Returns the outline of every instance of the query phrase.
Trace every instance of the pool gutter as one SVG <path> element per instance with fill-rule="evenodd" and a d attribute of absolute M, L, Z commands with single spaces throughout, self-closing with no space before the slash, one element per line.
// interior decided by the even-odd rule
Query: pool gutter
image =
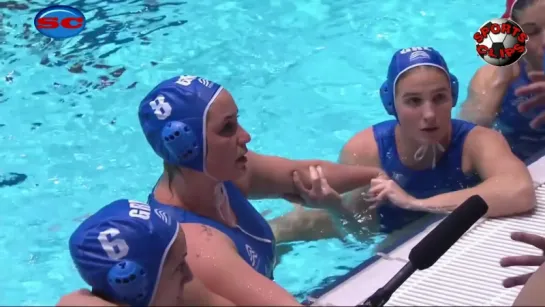
<path fill-rule="evenodd" d="M 534 268 L 500 268 L 499 259 L 505 255 L 535 253 L 530 247 L 514 243 L 509 237 L 511 231 L 528 231 L 545 236 L 545 150 L 526 161 L 535 184 L 538 201 L 537 209 L 532 215 L 488 220 L 482 219 L 478 222 L 430 269 L 416 272 L 392 297 L 387 305 L 398 306 L 408 305 L 431 306 L 445 305 L 482 306 L 503 306 L 510 305 L 520 290 L 520 287 L 505 289 L 501 286 L 501 280 L 506 277 L 529 272 Z M 329 285 L 310 293 L 309 297 L 317 298 L 319 304 L 329 304 L 335 306 L 354 306 L 363 301 L 381 287 L 401 269 L 406 262 L 411 249 L 441 221 L 437 218 L 408 234 L 390 248 L 384 251 L 387 257 L 375 255 Z M 471 264 L 478 264 L 476 268 L 471 268 Z M 482 250 L 495 251 L 489 253 Z M 303 304 L 311 304 L 308 300 Z"/>

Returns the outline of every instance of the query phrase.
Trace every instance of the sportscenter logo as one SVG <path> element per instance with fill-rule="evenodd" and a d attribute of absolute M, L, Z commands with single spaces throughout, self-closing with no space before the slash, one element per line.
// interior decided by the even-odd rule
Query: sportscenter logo
<path fill-rule="evenodd" d="M 35 27 L 42 35 L 55 39 L 63 39 L 73 37 L 78 35 L 85 29 L 86 19 L 82 12 L 74 7 L 62 5 L 54 5 L 41 10 L 35 15 L 34 22 Z"/>

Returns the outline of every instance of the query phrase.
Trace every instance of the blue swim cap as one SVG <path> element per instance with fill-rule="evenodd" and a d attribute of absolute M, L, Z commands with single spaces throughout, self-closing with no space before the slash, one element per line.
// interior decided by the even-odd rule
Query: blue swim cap
<path fill-rule="evenodd" d="M 177 236 L 179 229 L 178 223 L 170 218 L 166 213 L 158 209 L 152 210 L 148 204 L 122 199 L 113 202 L 104 207 L 87 219 L 74 231 L 69 241 L 69 249 L 74 263 L 84 281 L 92 287 L 93 292 L 113 302 L 135 306 L 148 306 L 155 296 L 166 256 Z"/>
<path fill-rule="evenodd" d="M 199 77 L 183 75 L 163 81 L 152 90 L 141 102 L 139 108 L 139 120 L 146 138 L 153 149 L 161 158 L 170 164 L 191 168 L 206 173 L 206 119 L 209 108 L 222 90 L 221 85 Z"/>
<path fill-rule="evenodd" d="M 394 103 L 395 97 L 395 86 L 400 76 L 405 72 L 415 67 L 422 66 L 431 66 L 436 67 L 442 70 L 448 75 L 450 80 L 453 100 L 453 106 L 455 106 L 457 101 L 459 87 L 457 78 L 452 74 L 450 73 L 447 65 L 442 55 L 437 51 L 430 47 L 413 47 L 411 48 L 401 49 L 394 53 L 388 69 L 387 79 L 382 85 L 380 89 L 380 94 L 383 105 L 389 115 L 397 116 Z"/>

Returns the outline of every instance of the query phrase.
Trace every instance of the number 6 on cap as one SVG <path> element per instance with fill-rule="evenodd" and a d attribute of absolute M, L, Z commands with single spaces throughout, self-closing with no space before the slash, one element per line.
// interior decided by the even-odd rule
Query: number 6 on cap
<path fill-rule="evenodd" d="M 97 238 L 108 257 L 114 260 L 118 260 L 128 255 L 129 247 L 124 239 L 114 239 L 114 237 L 120 234 L 119 230 L 115 228 L 109 228 L 99 233 L 98 238 Z"/>

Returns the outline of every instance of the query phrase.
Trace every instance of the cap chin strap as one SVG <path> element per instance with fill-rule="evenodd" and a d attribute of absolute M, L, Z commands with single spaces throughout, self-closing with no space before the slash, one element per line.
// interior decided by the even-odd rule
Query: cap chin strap
<path fill-rule="evenodd" d="M 214 200 L 216 209 L 219 213 L 220 216 L 223 221 L 226 221 L 225 217 L 223 213 L 220 208 L 223 202 L 227 199 L 227 195 L 225 192 L 225 190 L 223 182 L 218 182 L 214 187 Z M 205 171 L 202 172 L 208 177 L 214 180 L 215 181 L 219 181 Z M 180 176 L 181 180 L 185 180 L 182 175 L 181 177 Z"/>
<path fill-rule="evenodd" d="M 432 144 L 427 144 L 421 145 L 417 151 L 415 152 L 414 157 L 415 161 L 421 161 L 425 156 L 429 148 L 431 147 L 433 152 L 432 168 L 433 170 L 436 166 L 437 152 L 445 152 L 445 150 L 443 146 L 439 143 L 436 143 Z"/>
<path fill-rule="evenodd" d="M 223 221 L 227 221 L 221 209 L 221 205 L 227 201 L 227 195 L 225 192 L 225 188 L 223 182 L 217 183 L 214 189 L 215 201 L 216 209 L 219 213 L 220 217 Z"/>
<path fill-rule="evenodd" d="M 202 119 L 202 141 L 203 145 L 202 148 L 203 158 L 202 165 L 203 173 L 209 177 L 214 180 L 219 181 L 218 179 L 214 177 L 208 172 L 206 163 L 207 161 L 208 146 L 207 141 L 207 116 L 210 109 L 213 104 L 224 88 L 220 86 L 214 94 L 210 100 L 205 108 Z"/>
<path fill-rule="evenodd" d="M 204 164 L 203 171 L 202 173 L 211 179 L 215 181 L 219 181 L 217 182 L 221 181 L 219 180 L 213 176 L 207 171 L 206 164 Z M 206 162 L 207 161 L 203 162 L 206 163 Z M 205 158 L 206 160 L 206 157 Z"/>

